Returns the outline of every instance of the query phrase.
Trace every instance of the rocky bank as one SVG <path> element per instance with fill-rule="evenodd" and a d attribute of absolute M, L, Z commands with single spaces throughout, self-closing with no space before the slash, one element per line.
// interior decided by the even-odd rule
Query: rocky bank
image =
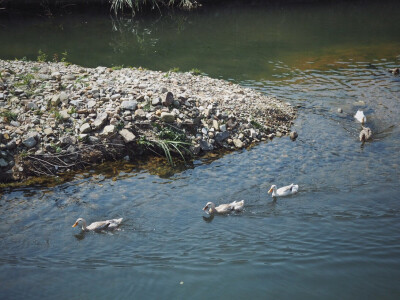
<path fill-rule="evenodd" d="M 0 61 L 0 182 L 23 179 L 29 176 L 53 175 L 107 160 L 120 159 L 134 160 L 138 156 L 150 153 L 193 156 L 220 149 L 239 149 L 260 141 L 290 134 L 290 128 L 296 113 L 291 105 L 230 82 L 187 73 L 149 71 L 139 68 L 129 68 L 115 69 L 103 67 L 89 68 L 61 63 L 16 61 Z"/>

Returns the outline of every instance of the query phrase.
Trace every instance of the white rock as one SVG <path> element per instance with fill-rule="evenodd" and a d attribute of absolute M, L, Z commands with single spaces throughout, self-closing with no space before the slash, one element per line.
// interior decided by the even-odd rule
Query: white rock
<path fill-rule="evenodd" d="M 116 132 L 116 127 L 113 125 L 108 125 L 104 127 L 102 132 L 101 133 L 102 136 L 106 136 L 111 134 L 115 132 Z"/>
<path fill-rule="evenodd" d="M 257 138 L 257 133 L 255 129 L 250 129 L 250 137 L 253 139 Z"/>
<path fill-rule="evenodd" d="M 87 105 L 88 109 L 92 109 L 96 104 L 96 101 L 95 100 L 92 100 L 88 101 Z"/>
<path fill-rule="evenodd" d="M 121 108 L 127 110 L 135 110 L 137 106 L 137 101 L 133 100 L 129 100 L 127 101 L 123 101 L 121 104 Z"/>
<path fill-rule="evenodd" d="M 129 143 L 135 140 L 136 136 L 130 131 L 126 129 L 123 129 L 119 131 L 119 133 L 123 138 L 125 142 L 125 143 Z"/>
<path fill-rule="evenodd" d="M 68 110 L 62 110 L 61 112 L 60 110 L 60 115 L 63 121 L 65 121 L 69 119 L 70 117 L 69 113 L 68 115 Z"/>
<path fill-rule="evenodd" d="M 68 98 L 69 98 L 66 92 L 62 91 L 64 92 L 62 92 L 59 94 L 59 98 L 62 103 L 68 103 Z"/>
<path fill-rule="evenodd" d="M 166 112 L 162 112 L 160 117 L 161 121 L 168 123 L 173 123 L 175 120 L 175 118 L 174 114 Z"/>
<path fill-rule="evenodd" d="M 242 148 L 243 146 L 243 142 L 239 139 L 234 139 L 233 142 L 236 148 Z"/>
<path fill-rule="evenodd" d="M 158 97 L 154 98 L 152 100 L 152 105 L 155 106 L 159 105 L 161 103 L 161 99 Z"/>
<path fill-rule="evenodd" d="M 102 114 L 98 114 L 96 119 L 92 124 L 92 129 L 95 130 L 99 129 L 100 128 L 104 125 L 108 118 L 108 117 L 107 113 L 100 113 Z"/>
<path fill-rule="evenodd" d="M 121 98 L 121 95 L 119 94 L 115 94 L 111 96 L 111 100 L 116 100 Z"/>
<path fill-rule="evenodd" d="M 214 129 L 219 130 L 219 125 L 217 120 L 213 120 L 213 125 Z"/>
<path fill-rule="evenodd" d="M 87 133 L 91 132 L 92 130 L 92 129 L 89 123 L 84 123 L 80 128 L 80 133 L 84 134 Z"/>

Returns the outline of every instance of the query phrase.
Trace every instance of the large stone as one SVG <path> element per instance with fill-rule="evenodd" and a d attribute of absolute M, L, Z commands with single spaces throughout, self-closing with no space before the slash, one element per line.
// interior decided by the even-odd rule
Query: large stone
<path fill-rule="evenodd" d="M 83 134 L 88 133 L 92 131 L 92 129 L 89 123 L 84 123 L 80 128 L 80 133 Z"/>
<path fill-rule="evenodd" d="M 115 132 L 116 132 L 116 127 L 113 125 L 108 125 L 104 127 L 102 132 L 101 133 L 102 136 L 107 136 Z"/>
<path fill-rule="evenodd" d="M 6 144 L 6 148 L 9 150 L 12 150 L 16 148 L 17 147 L 16 142 L 17 141 L 13 140 L 11 141 Z"/>
<path fill-rule="evenodd" d="M 62 91 L 59 95 L 59 98 L 62 103 L 68 103 L 68 101 L 69 97 L 67 93 L 63 91 L 63 93 Z"/>
<path fill-rule="evenodd" d="M 115 94 L 111 96 L 111 100 L 116 100 L 121 98 L 121 94 Z"/>
<path fill-rule="evenodd" d="M 123 138 L 125 142 L 125 143 L 129 143 L 135 140 L 136 136 L 130 131 L 126 129 L 123 129 L 119 131 L 119 133 Z"/>
<path fill-rule="evenodd" d="M 62 136 L 59 140 L 62 146 L 76 144 L 76 142 L 77 142 L 75 137 L 73 136 L 69 136 L 65 135 L 67 136 Z"/>
<path fill-rule="evenodd" d="M 58 94 L 56 95 L 55 95 L 51 98 L 50 102 L 51 106 L 57 106 L 59 105 L 61 101 L 60 99 L 60 95 Z"/>
<path fill-rule="evenodd" d="M 219 130 L 219 124 L 217 120 L 213 120 L 213 127 L 217 130 Z"/>
<path fill-rule="evenodd" d="M 0 167 L 7 167 L 8 165 L 8 164 L 2 157 L 0 160 Z"/>
<path fill-rule="evenodd" d="M 44 130 L 44 134 L 47 136 L 53 135 L 53 131 L 52 128 L 48 127 L 50 128 L 45 128 Z"/>
<path fill-rule="evenodd" d="M 108 118 L 108 117 L 107 113 L 102 113 L 98 115 L 97 116 L 96 120 L 92 123 L 92 127 L 95 131 L 96 130 L 100 128 L 103 127 Z"/>
<path fill-rule="evenodd" d="M 57 80 L 61 79 L 61 75 L 60 72 L 55 72 L 51 73 L 51 75 L 52 79 L 56 79 Z"/>
<path fill-rule="evenodd" d="M 173 123 L 175 120 L 175 115 L 171 113 L 166 112 L 162 112 L 160 117 L 161 121 L 165 122 L 166 123 Z"/>
<path fill-rule="evenodd" d="M 11 121 L 10 124 L 11 126 L 18 127 L 20 126 L 20 122 L 16 121 Z"/>
<path fill-rule="evenodd" d="M 26 104 L 26 109 L 29 110 L 34 110 L 38 109 L 37 104 L 31 101 Z"/>
<path fill-rule="evenodd" d="M 34 147 L 37 143 L 36 139 L 32 136 L 29 137 L 23 140 L 23 144 L 28 148 L 30 148 Z"/>
<path fill-rule="evenodd" d="M 87 107 L 88 109 L 92 109 L 96 104 L 96 101 L 94 100 L 90 100 L 89 102 L 88 100 Z"/>
<path fill-rule="evenodd" d="M 204 140 L 200 140 L 200 146 L 201 150 L 206 151 L 212 151 L 213 149 L 213 145 Z"/>
<path fill-rule="evenodd" d="M 137 101 L 133 100 L 126 100 L 121 103 L 121 108 L 127 110 L 135 110 L 137 107 Z"/>
<path fill-rule="evenodd" d="M 162 104 L 161 103 L 161 99 L 158 97 L 156 97 L 152 99 L 152 105 L 155 106 Z"/>
<path fill-rule="evenodd" d="M 243 148 L 243 142 L 239 139 L 233 139 L 233 144 L 234 142 L 235 147 L 241 149 L 239 148 Z"/>
<path fill-rule="evenodd" d="M 146 114 L 144 110 L 142 109 L 137 109 L 134 114 L 136 116 L 134 117 L 140 118 L 144 118 L 142 119 L 146 118 Z"/>
<path fill-rule="evenodd" d="M 174 101 L 174 97 L 172 92 L 167 92 L 164 97 L 162 101 L 162 103 L 163 105 L 168 107 L 168 106 L 172 105 Z"/>
<path fill-rule="evenodd" d="M 224 141 L 229 137 L 229 132 L 227 131 L 223 131 L 225 132 L 218 132 L 215 136 L 215 141 L 220 144 Z"/>
<path fill-rule="evenodd" d="M 63 110 L 59 112 L 59 114 L 62 120 L 65 121 L 69 119 L 70 117 L 69 113 L 68 115 L 68 110 Z"/>

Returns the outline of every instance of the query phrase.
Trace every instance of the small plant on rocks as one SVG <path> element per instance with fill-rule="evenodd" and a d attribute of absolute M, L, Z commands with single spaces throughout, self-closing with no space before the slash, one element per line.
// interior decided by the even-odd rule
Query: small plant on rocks
<path fill-rule="evenodd" d="M 194 68 L 190 70 L 190 74 L 191 73 L 194 75 L 200 75 L 202 73 L 199 69 L 195 68 Z"/>
<path fill-rule="evenodd" d="M 17 114 L 10 111 L 3 111 L 5 112 L 1 112 L 0 115 L 2 117 L 5 119 L 5 122 L 10 123 L 12 121 L 16 121 L 17 119 L 18 114 L 17 116 Z"/>
<path fill-rule="evenodd" d="M 40 49 L 38 52 L 37 61 L 40 62 L 46 62 L 47 60 L 47 54 L 45 53 Z"/>

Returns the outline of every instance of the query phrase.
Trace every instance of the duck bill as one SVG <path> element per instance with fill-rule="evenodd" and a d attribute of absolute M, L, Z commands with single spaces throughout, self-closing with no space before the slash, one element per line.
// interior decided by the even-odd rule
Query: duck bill
<path fill-rule="evenodd" d="M 270 188 L 270 191 L 269 189 L 268 194 L 272 193 L 273 189 L 274 188 Z"/>
<path fill-rule="evenodd" d="M 208 207 L 209 206 L 205 206 L 203 209 L 203 211 L 206 211 Z"/>
<path fill-rule="evenodd" d="M 78 222 L 75 222 L 72 226 L 72 227 L 76 227 L 78 224 Z"/>

